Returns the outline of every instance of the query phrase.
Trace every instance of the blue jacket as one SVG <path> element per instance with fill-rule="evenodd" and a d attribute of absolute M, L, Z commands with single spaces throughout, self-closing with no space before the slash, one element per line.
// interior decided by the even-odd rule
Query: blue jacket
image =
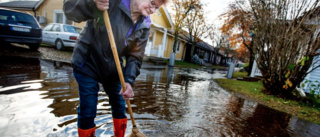
<path fill-rule="evenodd" d="M 103 11 L 98 10 L 93 0 L 64 0 L 63 10 L 68 19 L 77 22 L 81 22 L 86 21 L 86 24 L 80 34 L 75 46 L 71 62 L 74 69 L 95 79 L 100 82 L 119 82 L 118 74 L 114 60 L 108 36 L 103 18 Z M 132 21 L 130 11 L 130 0 L 109 0 L 109 9 L 108 11 L 117 49 L 121 63 L 123 62 L 122 58 L 126 57 L 126 64 L 124 68 L 122 64 L 125 81 L 132 85 L 134 83 L 135 79 L 140 73 L 141 64 L 150 31 L 150 26 L 151 22 L 149 17 L 143 17 L 135 25 Z"/>

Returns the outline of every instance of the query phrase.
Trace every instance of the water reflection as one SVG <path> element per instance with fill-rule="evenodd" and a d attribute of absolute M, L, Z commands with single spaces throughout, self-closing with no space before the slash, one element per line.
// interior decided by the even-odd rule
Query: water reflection
<path fill-rule="evenodd" d="M 170 67 L 163 69 L 157 69 L 154 67 L 142 67 L 140 76 L 136 80 L 134 88 L 135 96 L 131 102 L 136 120 L 140 130 L 148 136 L 250 136 L 319 136 L 320 127 L 287 114 L 276 111 L 251 101 L 242 99 L 234 96 L 219 87 L 212 78 L 224 78 L 225 70 L 176 68 Z M 77 89 L 77 84 L 72 75 L 72 69 L 69 63 L 58 62 L 39 59 L 31 59 L 15 57 L 0 57 L 0 83 L 0 123 L 0 136 L 77 136 L 76 117 L 76 109 L 79 103 Z M 111 111 L 108 98 L 101 89 L 99 96 L 97 117 L 95 120 L 98 127 L 96 134 L 98 136 L 113 136 Z M 127 134 L 131 133 L 131 124 L 129 120 Z"/>

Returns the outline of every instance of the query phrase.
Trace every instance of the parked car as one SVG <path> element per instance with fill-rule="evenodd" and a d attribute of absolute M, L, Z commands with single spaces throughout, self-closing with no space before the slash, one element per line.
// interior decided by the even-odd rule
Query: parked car
<path fill-rule="evenodd" d="M 28 45 L 31 50 L 37 50 L 41 44 L 42 40 L 42 37 L 41 28 L 38 22 L 32 15 L 25 13 L 17 11 L 7 9 L 3 8 L 0 8 L 0 40 L 1 44 L 15 43 Z"/>
<path fill-rule="evenodd" d="M 64 47 L 74 47 L 76 41 L 78 37 L 81 30 L 81 28 L 70 25 L 57 23 L 52 23 L 50 24 L 49 24 L 43 28 L 42 33 L 43 39 L 42 37 L 42 42 L 46 44 L 53 45 L 55 46 L 57 50 L 62 50 L 66 48 Z"/>

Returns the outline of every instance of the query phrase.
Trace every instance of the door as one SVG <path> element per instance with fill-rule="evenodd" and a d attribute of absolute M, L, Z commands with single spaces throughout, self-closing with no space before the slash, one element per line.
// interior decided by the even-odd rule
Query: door
<path fill-rule="evenodd" d="M 54 24 L 51 24 L 47 25 L 47 26 L 43 28 L 42 33 L 42 43 L 49 44 L 50 44 L 49 39 L 50 41 L 49 37 L 49 33 L 51 33 L 53 25 Z"/>
<path fill-rule="evenodd" d="M 54 24 L 54 27 L 53 25 L 52 30 L 49 34 L 49 40 L 50 38 L 49 42 L 53 45 L 55 45 L 55 41 L 56 41 L 58 37 L 59 39 L 59 34 L 61 33 L 61 29 L 59 24 Z"/>

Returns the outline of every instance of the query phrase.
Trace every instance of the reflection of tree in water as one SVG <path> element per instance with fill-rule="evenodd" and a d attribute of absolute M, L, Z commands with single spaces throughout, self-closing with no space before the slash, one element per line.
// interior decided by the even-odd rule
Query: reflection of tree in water
<path fill-rule="evenodd" d="M 247 101 L 243 99 L 236 97 L 231 97 L 228 102 L 226 110 L 226 114 L 223 121 L 219 120 L 220 124 L 225 125 L 231 131 L 238 135 L 247 136 L 290 136 L 287 128 L 290 121 L 291 116 L 285 113 L 280 112 L 266 107 L 256 103 Z"/>
<path fill-rule="evenodd" d="M 240 134 L 245 135 L 252 135 L 253 132 L 256 136 L 290 136 L 289 131 L 285 128 L 287 128 L 290 121 L 291 116 L 285 113 L 270 109 L 264 106 L 260 105 L 258 105 L 255 110 L 252 116 L 247 118 L 245 122 L 247 123 L 247 126 L 243 127 L 244 131 L 243 129 Z"/>
<path fill-rule="evenodd" d="M 137 107 L 133 107 L 134 114 L 135 113 L 141 114 L 148 113 L 152 114 L 156 116 L 160 116 L 164 119 L 171 121 L 176 120 L 181 118 L 183 114 L 187 113 L 188 109 L 181 107 L 181 104 L 185 104 L 189 93 L 187 91 L 188 83 L 193 79 L 183 75 L 176 75 L 171 68 L 167 68 L 163 70 L 142 70 L 144 75 L 139 78 L 135 83 L 134 87 L 135 95 L 134 100 L 130 101 Z"/>

